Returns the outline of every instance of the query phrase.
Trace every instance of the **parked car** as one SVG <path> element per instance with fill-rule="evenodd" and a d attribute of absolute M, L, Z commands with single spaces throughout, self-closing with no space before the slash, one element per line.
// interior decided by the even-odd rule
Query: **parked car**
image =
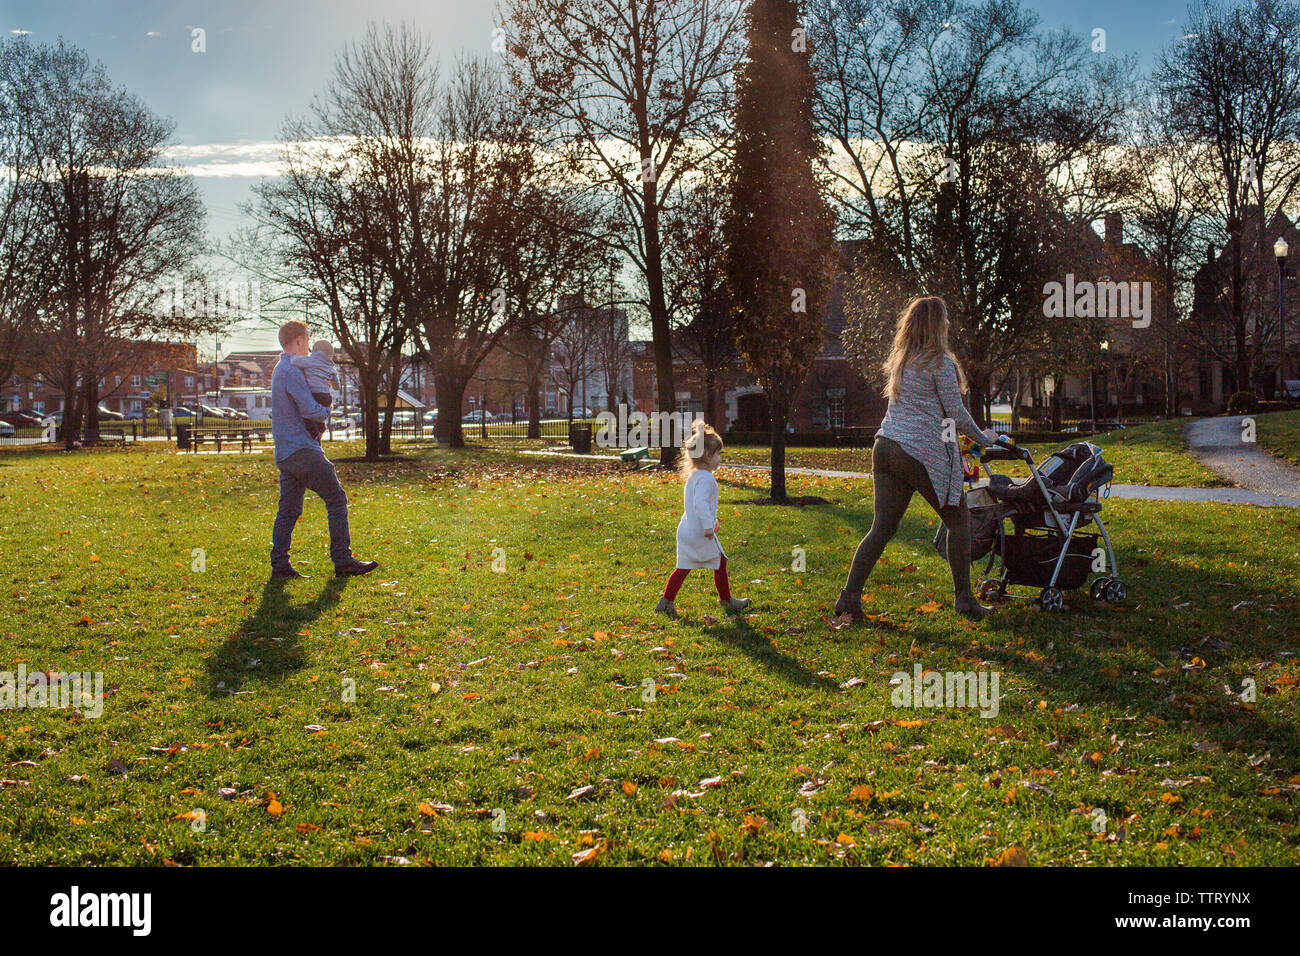
<path fill-rule="evenodd" d="M 98 407 L 99 419 L 104 420 L 123 421 L 127 417 L 122 413 L 109 409 L 101 403 Z"/>
<path fill-rule="evenodd" d="M 42 427 L 43 416 L 29 410 L 16 410 L 0 414 L 0 421 L 3 421 L 16 428 L 35 428 Z"/>
<path fill-rule="evenodd" d="M 142 421 L 145 416 L 144 412 L 141 410 L 133 410 L 126 413 L 125 420 L 138 421 Z"/>
<path fill-rule="evenodd" d="M 438 409 L 433 409 L 425 412 L 422 417 L 423 424 L 436 424 L 438 417 Z"/>
<path fill-rule="evenodd" d="M 0 438 L 12 438 L 15 434 L 15 429 L 14 425 L 4 420 L 0 420 Z"/>
<path fill-rule="evenodd" d="M 201 412 L 204 417 L 223 419 L 227 418 L 223 411 L 217 408 L 200 403 L 196 409 Z"/>
<path fill-rule="evenodd" d="M 194 410 L 186 406 L 177 405 L 171 409 L 172 418 L 174 421 L 184 419 L 194 419 L 196 416 Z"/>
<path fill-rule="evenodd" d="M 221 410 L 228 419 L 235 420 L 245 421 L 249 420 L 249 416 L 246 412 L 230 407 L 222 407 Z"/>
<path fill-rule="evenodd" d="M 586 407 L 579 406 L 572 409 L 572 417 L 575 419 L 585 419 L 594 418 L 596 414 L 594 410 Z"/>
<path fill-rule="evenodd" d="M 490 411 L 476 409 L 470 412 L 462 418 L 462 423 L 469 424 L 479 424 L 485 422 L 490 423 L 494 421 L 494 417 Z"/>

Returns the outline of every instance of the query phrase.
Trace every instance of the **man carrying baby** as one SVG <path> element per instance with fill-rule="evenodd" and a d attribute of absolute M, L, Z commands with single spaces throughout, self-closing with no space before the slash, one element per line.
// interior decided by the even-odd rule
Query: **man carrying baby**
<path fill-rule="evenodd" d="M 306 419 L 320 425 L 328 418 L 329 406 L 314 399 L 303 371 L 295 365 L 293 358 L 308 355 L 309 332 L 305 322 L 293 320 L 280 327 L 279 340 L 285 351 L 272 373 L 272 430 L 279 476 L 280 496 L 273 532 L 271 555 L 272 578 L 302 578 L 289 561 L 293 529 L 301 515 L 305 491 L 310 488 L 326 503 L 330 538 L 330 551 L 337 578 L 366 574 L 378 568 L 376 562 L 358 560 L 352 555 L 346 494 L 339 482 L 333 464 L 325 457 L 318 440 L 305 426 Z"/>
<path fill-rule="evenodd" d="M 313 343 L 310 354 L 290 356 L 292 363 L 303 372 L 313 399 L 328 410 L 332 406 L 334 386 L 338 383 L 337 368 L 333 360 L 333 347 L 330 341 L 323 339 Z M 313 438 L 319 440 L 326 429 L 324 425 L 309 418 L 304 418 L 304 424 Z"/>

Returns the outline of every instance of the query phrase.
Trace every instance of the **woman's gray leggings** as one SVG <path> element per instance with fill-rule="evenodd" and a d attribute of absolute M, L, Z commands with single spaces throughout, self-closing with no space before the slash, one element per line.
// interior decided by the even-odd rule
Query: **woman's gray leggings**
<path fill-rule="evenodd" d="M 919 492 L 939 515 L 948 532 L 947 551 L 956 597 L 971 596 L 970 575 L 970 527 L 969 512 L 964 491 L 958 506 L 940 506 L 930 478 L 923 464 L 908 454 L 895 442 L 885 437 L 876 437 L 873 447 L 874 520 L 870 531 L 857 548 L 848 576 L 846 591 L 860 591 L 887 544 L 894 536 L 915 492 Z"/>

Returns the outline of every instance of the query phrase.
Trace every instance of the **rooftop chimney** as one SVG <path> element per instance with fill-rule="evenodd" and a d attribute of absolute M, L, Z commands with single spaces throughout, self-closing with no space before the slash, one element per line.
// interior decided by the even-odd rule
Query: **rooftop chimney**
<path fill-rule="evenodd" d="M 1117 246 L 1122 244 L 1123 236 L 1122 215 L 1117 212 L 1106 213 L 1104 220 L 1104 239 L 1107 244 Z"/>

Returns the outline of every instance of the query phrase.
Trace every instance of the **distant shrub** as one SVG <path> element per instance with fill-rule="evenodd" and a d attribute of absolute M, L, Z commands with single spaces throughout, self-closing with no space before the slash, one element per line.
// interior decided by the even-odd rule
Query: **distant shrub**
<path fill-rule="evenodd" d="M 1245 391 L 1240 391 L 1233 394 L 1229 399 L 1227 405 L 1227 413 L 1233 415 L 1241 415 L 1256 414 L 1259 409 L 1259 400 L 1253 392 Z"/>
<path fill-rule="evenodd" d="M 1295 401 L 1273 400 L 1260 400 L 1258 404 L 1257 413 L 1261 414 L 1271 412 L 1290 410 L 1300 408 L 1300 404 Z"/>

